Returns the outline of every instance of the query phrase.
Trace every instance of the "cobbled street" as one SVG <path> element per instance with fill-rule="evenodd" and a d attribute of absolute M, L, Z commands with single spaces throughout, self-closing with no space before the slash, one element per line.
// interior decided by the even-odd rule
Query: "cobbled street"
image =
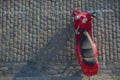
<path fill-rule="evenodd" d="M 0 80 L 120 80 L 120 24 L 120 0 L 0 0 Z M 77 8 L 82 11 L 84 12 L 89 11 L 97 11 L 96 17 L 94 17 L 93 22 L 93 29 L 94 39 L 97 44 L 99 54 L 100 70 L 98 75 L 90 77 L 88 77 L 82 74 L 81 69 L 77 61 L 75 53 L 75 39 L 73 27 L 73 20 L 71 14 L 73 10 L 73 9 Z"/>

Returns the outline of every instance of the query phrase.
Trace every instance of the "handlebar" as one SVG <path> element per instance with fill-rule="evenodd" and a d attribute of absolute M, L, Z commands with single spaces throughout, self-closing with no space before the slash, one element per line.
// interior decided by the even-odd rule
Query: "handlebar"
<path fill-rule="evenodd" d="M 95 11 L 93 12 L 88 11 L 88 13 L 90 13 L 93 17 L 97 17 L 94 15 L 97 13 Z"/>

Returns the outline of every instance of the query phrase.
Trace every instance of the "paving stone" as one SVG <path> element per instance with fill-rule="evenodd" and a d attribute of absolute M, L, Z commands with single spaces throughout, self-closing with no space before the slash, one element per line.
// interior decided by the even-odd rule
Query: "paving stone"
<path fill-rule="evenodd" d="M 7 71 L 8 69 L 8 67 L 4 66 L 6 67 L 1 67 L 0 70 L 3 71 Z"/>
<path fill-rule="evenodd" d="M 40 60 L 39 63 L 42 63 L 42 61 L 46 62 L 47 64 L 51 64 L 55 66 L 58 63 L 66 63 L 70 65 L 77 65 L 79 68 L 75 68 L 76 70 L 80 70 L 80 68 L 78 65 L 77 61 L 75 57 L 75 40 L 73 36 L 74 34 L 72 30 L 73 30 L 73 21 L 71 18 L 71 13 L 73 9 L 77 7 L 83 11 L 93 10 L 104 9 L 110 9 L 114 11 L 113 13 L 102 13 L 104 17 L 102 21 L 96 17 L 94 19 L 93 30 L 95 38 L 95 40 L 98 46 L 99 58 L 99 62 L 100 60 L 103 64 L 100 65 L 102 70 L 103 69 L 109 69 L 102 73 L 110 73 L 113 78 L 108 78 L 109 79 L 115 79 L 114 75 L 115 75 L 115 72 L 112 73 L 111 74 L 111 69 L 117 71 L 116 73 L 119 73 L 119 66 L 120 54 L 119 56 L 120 50 L 120 44 L 119 46 L 120 40 L 120 36 L 119 31 L 120 33 L 119 24 L 119 0 L 98 0 L 100 1 L 93 0 L 89 1 L 87 0 L 83 1 L 75 0 L 76 1 L 72 0 L 67 1 L 67 0 L 62 1 L 62 0 L 57 1 L 53 0 L 30 0 L 32 1 L 26 0 L 16 1 L 12 0 L 8 1 L 5 0 L 0 2 L 0 14 L 3 13 L 0 17 L 1 19 L 0 24 L 1 22 L 0 35 L 0 41 L 2 41 L 1 51 L 0 56 L 2 56 L 2 60 L 1 58 L 0 61 L 5 63 L 10 62 L 10 63 L 17 62 L 25 62 L 31 60 L 34 58 L 34 60 L 38 60 L 34 57 L 37 56 Z M 104 78 L 107 80 L 107 75 L 106 76 L 106 77 L 101 78 L 99 77 L 91 78 L 91 80 L 99 80 Z M 66 66 L 62 65 L 60 67 L 61 71 L 62 72 L 65 67 Z M 74 70 L 74 67 L 70 67 L 68 71 L 69 73 L 69 70 Z M 9 73 L 9 68 L 7 69 L 3 69 L 3 71 L 8 71 Z M 56 77 L 57 76 L 61 76 L 59 74 L 55 72 Z M 49 52 L 48 49 L 50 46 L 51 50 Z M 55 70 L 57 71 L 59 68 L 56 67 Z M 42 55 L 38 56 L 38 53 Z M 58 55 L 56 56 L 50 56 L 52 55 Z M 112 60 L 112 63 L 110 63 L 110 60 Z M 43 79 L 49 79 L 47 77 Z M 69 80 L 74 78 L 68 78 Z M 117 76 L 116 80 L 119 79 Z M 63 78 L 59 78 L 58 80 L 59 80 Z M 69 29 L 67 28 L 65 27 L 69 27 Z M 11 10 L 9 11 L 6 10 Z M 53 72 L 54 74 L 54 69 Z"/>

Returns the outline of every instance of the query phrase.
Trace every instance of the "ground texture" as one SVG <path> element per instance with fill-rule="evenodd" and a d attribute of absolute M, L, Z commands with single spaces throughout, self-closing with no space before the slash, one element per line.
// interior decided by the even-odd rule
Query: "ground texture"
<path fill-rule="evenodd" d="M 120 1 L 118 0 L 0 0 L 0 80 L 120 80 L 120 25 Z M 100 67 L 100 70 L 98 75 L 91 77 L 87 77 L 83 75 L 80 68 L 75 55 L 75 41 L 73 27 L 73 22 L 71 14 L 74 8 L 77 8 L 85 12 L 86 11 L 93 11 L 95 10 L 99 13 L 95 15 L 97 16 L 93 19 L 93 28 L 94 38 L 96 42 L 98 47 Z"/>

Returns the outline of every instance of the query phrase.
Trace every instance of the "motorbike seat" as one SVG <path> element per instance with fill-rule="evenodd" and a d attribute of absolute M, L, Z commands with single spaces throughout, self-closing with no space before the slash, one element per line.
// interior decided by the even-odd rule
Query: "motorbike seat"
<path fill-rule="evenodd" d="M 81 49 L 82 57 L 87 58 L 93 57 L 93 49 L 92 48 L 90 49 Z"/>
<path fill-rule="evenodd" d="M 92 65 L 96 63 L 97 59 L 96 61 L 96 58 L 94 58 L 94 50 L 93 43 L 91 39 L 89 34 L 87 33 L 89 32 L 83 31 L 82 34 L 80 42 L 81 47 L 81 51 L 84 63 L 88 65 Z"/>
<path fill-rule="evenodd" d="M 93 57 L 91 58 L 83 58 L 83 62 L 87 65 L 91 66 L 95 64 L 97 61 L 97 59 Z"/>
<path fill-rule="evenodd" d="M 81 41 L 80 39 L 81 49 L 92 49 L 93 47 L 92 41 L 89 34 L 87 33 L 89 32 L 83 31 L 82 34 Z"/>

